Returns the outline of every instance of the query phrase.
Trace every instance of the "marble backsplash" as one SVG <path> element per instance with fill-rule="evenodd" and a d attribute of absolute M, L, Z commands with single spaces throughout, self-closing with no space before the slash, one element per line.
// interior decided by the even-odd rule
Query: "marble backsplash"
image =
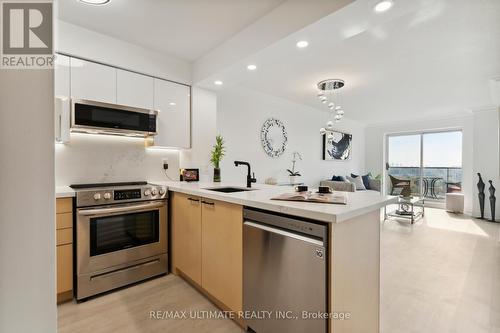
<path fill-rule="evenodd" d="M 85 134 L 72 133 L 70 144 L 55 144 L 55 176 L 56 186 L 65 186 L 79 183 L 102 182 L 135 181 L 144 180 L 148 181 L 163 180 L 168 180 L 162 167 L 163 160 L 167 158 L 169 166 L 168 177 L 178 180 L 179 166 L 179 151 L 174 149 L 155 149 L 145 148 L 143 139 L 126 137 Z"/>

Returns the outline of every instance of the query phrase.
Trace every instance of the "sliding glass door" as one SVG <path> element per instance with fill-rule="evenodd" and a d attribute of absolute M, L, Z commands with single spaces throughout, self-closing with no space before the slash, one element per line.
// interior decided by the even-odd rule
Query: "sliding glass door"
<path fill-rule="evenodd" d="M 421 135 L 415 134 L 413 135 L 393 135 L 388 137 L 388 162 L 386 166 L 387 172 L 387 177 L 386 185 L 387 193 L 391 195 L 419 196 L 421 191 L 419 180 L 421 176 Z"/>
<path fill-rule="evenodd" d="M 398 195 L 422 196 L 431 201 L 442 202 L 445 198 L 446 193 L 455 192 L 461 192 L 462 188 L 462 131 L 442 131 L 440 132 L 425 132 L 406 134 L 389 135 L 387 139 L 386 174 L 386 194 Z"/>

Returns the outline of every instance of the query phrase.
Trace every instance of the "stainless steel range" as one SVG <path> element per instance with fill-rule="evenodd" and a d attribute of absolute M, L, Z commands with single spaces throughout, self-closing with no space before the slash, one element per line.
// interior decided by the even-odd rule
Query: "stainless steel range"
<path fill-rule="evenodd" d="M 154 185 L 143 182 L 131 182 L 127 183 L 82 184 L 70 186 L 76 191 L 76 299 L 81 300 L 100 293 L 158 275 L 167 273 L 167 189 L 162 186 Z"/>

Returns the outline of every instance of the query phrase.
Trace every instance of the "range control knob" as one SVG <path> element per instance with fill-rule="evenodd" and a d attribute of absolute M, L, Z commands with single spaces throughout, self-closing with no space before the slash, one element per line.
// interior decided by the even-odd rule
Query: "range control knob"
<path fill-rule="evenodd" d="M 160 188 L 159 190 L 159 194 L 162 195 L 164 195 L 166 192 L 164 188 Z"/>
<path fill-rule="evenodd" d="M 111 194 L 109 193 L 105 193 L 104 195 L 104 199 L 107 200 L 111 199 Z"/>
<path fill-rule="evenodd" d="M 151 191 L 151 194 L 154 196 L 156 196 L 158 193 L 157 189 L 155 188 L 154 187 Z"/>
<path fill-rule="evenodd" d="M 95 201 L 97 201 L 101 199 L 101 194 L 99 193 L 95 193 L 93 197 Z"/>
<path fill-rule="evenodd" d="M 146 189 L 144 192 L 144 195 L 147 196 L 151 195 L 151 193 L 150 189 Z"/>

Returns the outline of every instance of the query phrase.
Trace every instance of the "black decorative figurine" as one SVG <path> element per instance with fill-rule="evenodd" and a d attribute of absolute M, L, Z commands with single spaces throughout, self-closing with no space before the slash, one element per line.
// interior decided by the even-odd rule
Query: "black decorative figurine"
<path fill-rule="evenodd" d="M 477 174 L 479 178 L 479 182 L 477 183 L 478 191 L 479 191 L 478 195 L 480 207 L 481 219 L 484 219 L 484 210 L 485 194 L 484 192 L 485 188 L 485 184 L 483 181 L 480 173 L 477 173 Z"/>
<path fill-rule="evenodd" d="M 490 194 L 489 201 L 490 199 L 491 213 L 491 221 L 494 222 L 495 222 L 495 213 L 496 201 L 495 192 L 496 190 L 492 183 L 492 180 L 489 180 L 490 185 L 489 190 Z"/>

